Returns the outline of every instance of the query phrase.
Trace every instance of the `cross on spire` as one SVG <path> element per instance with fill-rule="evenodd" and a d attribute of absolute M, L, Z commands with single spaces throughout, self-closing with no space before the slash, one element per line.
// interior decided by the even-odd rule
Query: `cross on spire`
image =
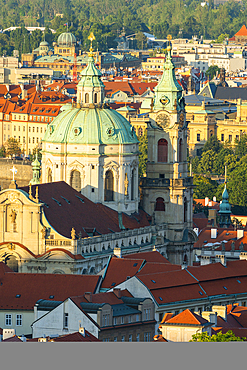
<path fill-rule="evenodd" d="M 13 166 L 10 170 L 13 174 L 13 181 L 15 181 L 14 177 L 17 172 L 17 170 L 14 165 Z"/>

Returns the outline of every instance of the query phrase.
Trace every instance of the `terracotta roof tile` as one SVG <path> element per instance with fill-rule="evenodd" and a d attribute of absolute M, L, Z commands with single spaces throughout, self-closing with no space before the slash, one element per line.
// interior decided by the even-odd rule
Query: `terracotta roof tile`
<path fill-rule="evenodd" d="M 186 270 L 186 269 L 181 270 L 181 266 L 177 265 L 175 266 L 179 266 L 176 271 L 161 272 L 155 273 L 155 272 L 148 274 L 142 275 L 141 272 L 138 275 L 138 279 L 142 281 L 150 290 L 155 290 L 163 288 L 167 288 L 181 286 L 185 285 L 196 284 L 197 283 L 196 279 L 191 276 Z"/>
<path fill-rule="evenodd" d="M 81 231 L 82 238 L 89 237 L 87 230 L 92 230 L 96 229 L 95 235 L 105 234 L 109 234 L 113 232 L 120 232 L 118 213 L 110 208 L 99 203 L 94 203 L 63 181 L 56 182 L 38 185 L 39 191 L 39 197 L 40 201 L 45 203 L 44 210 L 45 215 L 49 223 L 57 232 L 66 237 L 71 238 L 71 230 L 74 226 L 77 236 Z M 139 214 L 135 214 L 129 217 L 127 214 L 122 214 L 123 225 L 128 229 L 134 229 L 150 225 L 148 220 L 148 216 L 144 211 L 140 210 Z M 28 194 L 29 190 L 27 186 L 19 188 L 23 190 Z M 33 197 L 35 197 L 36 186 L 32 186 Z M 60 203 L 58 204 L 55 200 L 56 200 Z"/>
<path fill-rule="evenodd" d="M 131 258 L 140 259 L 144 259 L 148 262 L 155 262 L 171 264 L 164 256 L 157 251 L 152 251 L 148 252 L 143 252 L 133 253 L 126 255 L 123 256 L 123 258 Z"/>
<path fill-rule="evenodd" d="M 135 259 L 120 258 L 113 256 L 110 261 L 103 281 L 101 285 L 101 288 L 106 289 L 106 288 L 111 289 L 119 284 L 123 282 L 129 277 L 135 276 L 143 263 L 144 261 L 145 260 Z"/>
<path fill-rule="evenodd" d="M 177 315 L 167 320 L 164 324 L 180 324 L 199 325 L 204 325 L 208 323 L 208 320 L 207 320 L 196 314 L 192 312 L 188 309 L 186 309 Z"/>
<path fill-rule="evenodd" d="M 33 310 L 34 304 L 40 299 L 51 299 L 49 298 L 52 294 L 55 300 L 59 301 L 63 301 L 71 296 L 83 295 L 85 292 L 90 291 L 94 293 L 100 281 L 101 277 L 97 275 L 80 275 L 58 274 L 44 274 L 40 273 L 36 274 L 30 273 L 21 273 L 7 272 L 3 273 L 0 269 L 1 292 L 0 299 L 0 309 L 14 309 Z M 15 296 L 20 295 L 20 298 Z"/>
<path fill-rule="evenodd" d="M 89 342 L 101 342 L 101 341 L 89 332 L 86 329 L 85 332 L 85 338 L 81 333 L 77 332 L 65 335 L 60 336 L 55 338 L 50 339 L 49 342 Z"/>
<path fill-rule="evenodd" d="M 207 294 L 205 294 L 203 290 L 199 284 L 190 284 L 192 285 L 178 286 L 157 289 L 155 290 L 151 290 L 151 293 L 159 306 L 167 303 L 182 301 L 199 300 L 205 298 L 207 298 Z"/>
<path fill-rule="evenodd" d="M 199 233 L 197 242 L 194 244 L 194 248 L 201 248 L 208 243 L 213 243 L 220 242 L 224 240 L 227 240 L 236 239 L 237 235 L 237 231 L 236 230 L 235 232 L 233 228 L 226 229 L 208 226 Z M 216 238 L 211 238 L 211 229 L 217 229 L 217 234 Z"/>
<path fill-rule="evenodd" d="M 243 25 L 239 31 L 235 34 L 235 38 L 237 36 L 247 36 L 247 29 L 245 25 Z"/>
<path fill-rule="evenodd" d="M 161 324 L 171 319 L 174 315 L 173 313 L 165 313 L 162 319 Z"/>

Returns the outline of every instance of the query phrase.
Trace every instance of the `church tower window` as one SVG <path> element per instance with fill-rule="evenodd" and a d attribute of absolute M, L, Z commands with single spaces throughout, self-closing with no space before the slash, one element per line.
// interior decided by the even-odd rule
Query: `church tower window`
<path fill-rule="evenodd" d="M 160 139 L 158 142 L 158 162 L 163 162 L 167 163 L 168 161 L 168 143 L 166 139 Z"/>
<path fill-rule="evenodd" d="M 184 199 L 184 222 L 187 222 L 187 214 L 188 206 L 186 196 Z"/>
<path fill-rule="evenodd" d="M 135 169 L 132 170 L 131 185 L 131 200 L 132 200 L 136 199 L 134 198 L 135 196 L 135 189 L 134 191 L 135 187 L 135 177 L 136 173 Z"/>
<path fill-rule="evenodd" d="M 71 173 L 70 179 L 70 183 L 71 187 L 78 191 L 79 193 L 81 190 L 81 175 L 79 171 L 77 170 L 73 170 Z"/>
<path fill-rule="evenodd" d="M 94 103 L 97 103 L 97 93 L 95 93 L 94 96 Z"/>
<path fill-rule="evenodd" d="M 179 160 L 178 158 L 179 162 L 182 162 L 182 139 L 180 139 L 179 142 Z"/>
<path fill-rule="evenodd" d="M 47 181 L 48 183 L 52 182 L 52 171 L 49 167 L 47 173 Z"/>
<path fill-rule="evenodd" d="M 114 179 L 113 174 L 111 170 L 109 170 L 106 172 L 105 179 L 105 195 L 104 200 L 107 201 L 113 201 L 114 199 L 114 187 L 113 182 L 114 184 Z"/>
<path fill-rule="evenodd" d="M 156 199 L 155 211 L 165 211 L 165 208 L 164 199 L 160 197 Z"/>
<path fill-rule="evenodd" d="M 89 103 L 89 95 L 87 92 L 85 95 L 85 103 Z"/>

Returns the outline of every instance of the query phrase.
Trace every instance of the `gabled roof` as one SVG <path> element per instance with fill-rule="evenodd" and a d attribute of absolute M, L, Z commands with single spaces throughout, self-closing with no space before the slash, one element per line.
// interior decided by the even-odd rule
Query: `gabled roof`
<path fill-rule="evenodd" d="M 119 219 L 118 212 L 100 203 L 94 203 L 63 181 L 43 184 L 38 185 L 39 195 L 40 202 L 45 203 L 44 208 L 44 212 L 47 219 L 51 226 L 60 234 L 66 237 L 70 238 L 72 229 L 74 227 L 77 237 L 81 231 L 82 238 L 89 237 L 87 230 L 95 230 L 94 235 L 107 234 L 121 231 L 119 224 Z M 127 229 L 134 229 L 150 225 L 149 220 L 149 216 L 144 211 L 140 210 L 138 214 L 134 214 L 130 216 L 124 213 L 122 215 L 123 226 Z M 28 194 L 30 189 L 26 186 L 20 188 Z M 31 187 L 33 195 L 35 198 L 36 185 Z"/>
<path fill-rule="evenodd" d="M 58 337 L 52 338 L 47 341 L 52 342 L 102 342 L 92 334 L 86 330 L 85 331 L 85 336 L 83 335 L 79 332 L 77 332 L 69 334 L 62 335 Z"/>
<path fill-rule="evenodd" d="M 163 263 L 171 264 L 166 258 L 157 251 L 151 251 L 147 252 L 141 252 L 133 253 L 126 255 L 123 256 L 123 258 L 140 259 L 144 259 L 148 262 L 152 262 Z"/>
<path fill-rule="evenodd" d="M 196 314 L 192 312 L 188 308 L 177 315 L 171 318 L 164 322 L 162 323 L 165 324 L 185 325 L 204 326 L 210 323 L 207 320 Z"/>
<path fill-rule="evenodd" d="M 235 37 L 238 36 L 247 36 L 247 29 L 245 25 L 243 25 L 239 31 L 234 35 Z"/>
<path fill-rule="evenodd" d="M 101 279 L 100 275 L 77 275 L 61 274 L 25 273 L 3 272 L 3 269 L 0 269 L 1 292 L 0 299 L 0 310 L 13 309 L 32 310 L 36 302 L 40 299 L 51 299 L 50 296 L 54 296 L 54 300 L 59 301 L 63 301 L 71 296 L 83 295 L 87 291 L 95 292 Z"/>

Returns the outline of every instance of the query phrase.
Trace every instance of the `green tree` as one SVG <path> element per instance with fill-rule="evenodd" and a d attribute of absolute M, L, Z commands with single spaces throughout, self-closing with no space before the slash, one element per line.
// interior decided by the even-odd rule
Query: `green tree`
<path fill-rule="evenodd" d="M 142 177 L 146 172 L 146 165 L 148 157 L 148 147 L 147 132 L 145 131 L 144 135 L 138 137 L 139 143 L 139 150 L 140 154 L 139 155 L 139 177 Z"/>
<path fill-rule="evenodd" d="M 191 338 L 190 342 L 225 342 L 234 341 L 232 342 L 241 341 L 245 341 L 246 339 L 247 338 L 243 337 L 242 338 L 235 335 L 231 329 L 224 334 L 221 331 L 216 334 L 213 334 L 211 337 L 207 332 L 199 333 L 192 335 L 192 340 Z"/>
<path fill-rule="evenodd" d="M 229 34 L 221 34 L 216 41 L 218 43 L 222 43 L 226 40 L 225 39 L 229 38 Z"/>
<path fill-rule="evenodd" d="M 206 142 L 204 145 L 203 150 L 203 152 L 205 152 L 209 150 L 213 150 L 216 154 L 217 153 L 223 148 L 223 145 L 217 137 L 216 135 L 212 135 Z"/>
<path fill-rule="evenodd" d="M 194 175 L 194 179 L 193 182 L 196 187 L 195 188 L 193 194 L 193 198 L 196 199 L 203 199 L 206 197 L 210 198 L 211 200 L 215 196 L 217 188 L 217 182 L 206 177 L 199 175 Z"/>
<path fill-rule="evenodd" d="M 216 76 L 217 72 L 219 73 L 220 72 L 220 68 L 218 66 L 214 65 L 212 66 L 210 66 L 206 72 L 206 76 L 211 80 Z"/>
<path fill-rule="evenodd" d="M 2 146 L 0 149 L 0 157 L 6 157 L 6 150 L 5 146 Z"/>
<path fill-rule="evenodd" d="M 20 156 L 21 152 L 22 152 L 20 146 L 19 142 L 15 139 L 13 138 L 9 138 L 5 144 L 6 152 L 6 156 L 10 156 L 12 157 L 14 155 Z"/>
<path fill-rule="evenodd" d="M 240 137 L 240 140 L 235 139 L 235 154 L 240 158 L 247 154 L 247 136 L 246 134 L 242 134 Z"/>
<path fill-rule="evenodd" d="M 198 203 L 193 200 L 193 212 L 194 214 L 199 213 L 203 213 L 207 216 L 205 217 L 208 217 L 208 206 L 204 206 L 200 203 Z"/>
<path fill-rule="evenodd" d="M 247 181 L 247 163 L 242 163 L 236 167 L 231 173 L 229 177 L 229 181 L 227 187 L 229 195 L 229 203 L 234 205 L 247 206 L 247 189 L 246 185 Z"/>
<path fill-rule="evenodd" d="M 209 151 L 203 152 L 198 169 L 200 173 L 204 174 L 209 173 L 214 173 L 215 165 L 217 159 L 217 155 L 211 148 Z"/>

